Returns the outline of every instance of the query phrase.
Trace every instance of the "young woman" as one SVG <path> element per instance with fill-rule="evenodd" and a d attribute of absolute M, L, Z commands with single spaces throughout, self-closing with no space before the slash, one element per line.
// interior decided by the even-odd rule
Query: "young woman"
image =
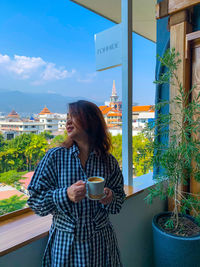
<path fill-rule="evenodd" d="M 114 214 L 119 212 L 125 196 L 123 188 L 123 179 L 121 171 L 116 160 L 109 152 L 111 143 L 108 132 L 102 113 L 96 105 L 90 102 L 81 100 L 77 102 L 69 104 L 69 113 L 67 119 L 66 128 L 68 137 L 61 147 L 50 149 L 38 165 L 31 182 L 28 188 L 30 195 L 28 202 L 29 206 L 40 216 L 44 216 L 50 214 L 54 215 L 48 241 L 43 259 L 43 266 L 60 267 L 113 267 L 122 266 L 115 234 L 108 217 L 109 213 Z M 105 178 L 105 197 L 101 200 L 91 200 L 86 197 L 86 182 L 87 178 L 93 176 L 100 176 Z"/>

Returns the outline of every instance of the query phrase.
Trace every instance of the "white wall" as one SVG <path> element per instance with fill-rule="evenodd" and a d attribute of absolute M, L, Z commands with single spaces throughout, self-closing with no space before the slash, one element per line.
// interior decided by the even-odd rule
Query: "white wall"
<path fill-rule="evenodd" d="M 121 254 L 122 262 L 124 267 L 153 267 L 153 250 L 152 227 L 151 225 L 153 216 L 158 213 L 166 209 L 166 202 L 162 201 L 156 201 L 150 206 L 145 203 L 144 199 L 148 192 L 146 190 L 141 193 L 131 197 L 126 200 L 121 211 L 119 215 L 112 215 L 111 220 L 114 226 L 116 232 L 120 250 Z"/>

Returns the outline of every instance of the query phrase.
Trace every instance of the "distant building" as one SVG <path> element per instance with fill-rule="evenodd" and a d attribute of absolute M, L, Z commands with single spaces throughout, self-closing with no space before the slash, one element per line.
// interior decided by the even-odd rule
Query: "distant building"
<path fill-rule="evenodd" d="M 113 80 L 112 92 L 110 97 L 110 101 L 106 101 L 104 106 L 101 106 L 99 107 L 103 115 L 107 125 L 109 128 L 116 127 L 120 126 L 121 128 L 122 122 L 122 111 L 121 113 L 122 106 L 122 102 L 117 100 L 119 99 L 119 98 L 116 91 L 115 81 Z"/>
<path fill-rule="evenodd" d="M 58 120 L 57 116 L 53 113 L 49 111 L 49 109 L 45 106 L 42 111 L 38 114 L 38 117 L 40 122 L 43 126 L 43 131 L 48 131 L 52 133 L 55 131 L 58 131 Z"/>
<path fill-rule="evenodd" d="M 105 106 L 106 105 L 102 106 L 99 106 L 99 108 L 101 111 L 104 117 L 106 123 L 108 127 L 112 127 L 121 126 L 122 122 L 122 113 L 117 110 L 113 107 Z"/>
<path fill-rule="evenodd" d="M 155 115 L 154 106 L 150 105 L 146 105 L 144 106 L 133 106 L 132 109 L 132 124 L 133 128 L 138 128 L 143 129 L 149 121 L 153 120 L 155 117 Z"/>
<path fill-rule="evenodd" d="M 18 114 L 17 114 L 15 110 L 12 110 L 7 116 L 8 119 L 12 119 L 16 121 L 20 120 L 20 118 Z"/>
<path fill-rule="evenodd" d="M 57 113 L 55 114 L 58 120 L 58 131 L 60 131 L 64 132 L 66 128 L 66 124 L 67 114 L 63 114 Z"/>
<path fill-rule="evenodd" d="M 112 92 L 110 97 L 110 101 L 108 102 L 106 102 L 104 103 L 110 107 L 114 108 L 116 110 L 121 112 L 122 108 L 122 102 L 118 100 L 119 98 L 117 94 L 115 83 L 115 80 L 113 80 Z"/>
<path fill-rule="evenodd" d="M 9 140 L 15 137 L 20 134 L 25 133 L 33 133 L 38 134 L 42 132 L 43 130 L 43 125 L 39 121 L 31 119 L 20 119 L 20 117 L 17 113 L 16 111 L 12 110 L 9 114 L 0 120 L 0 130 L 3 134 L 5 139 Z"/>
<path fill-rule="evenodd" d="M 122 134 L 122 102 L 117 100 L 119 98 L 117 94 L 115 85 L 115 81 L 113 81 L 112 93 L 110 97 L 110 101 L 105 102 L 105 105 L 99 107 L 103 115 L 110 132 L 112 133 L 112 135 Z M 136 103 L 132 108 L 132 119 L 133 133 L 132 131 L 133 136 L 136 135 L 142 131 L 142 130 L 146 125 L 149 121 L 154 120 L 155 117 L 154 106 L 151 105 L 139 106 Z"/>
<path fill-rule="evenodd" d="M 39 134 L 44 131 L 48 131 L 52 133 L 52 134 L 57 133 L 60 131 L 64 132 L 66 123 L 66 114 L 57 114 L 50 112 L 50 110 L 45 106 L 42 110 L 35 118 L 32 116 L 29 118 L 23 119 L 25 118 L 20 118 L 20 117 L 15 110 L 13 110 L 6 116 L 1 116 L 0 119 L 0 130 L 3 134 L 5 139 L 9 140 L 23 133 L 30 133 Z"/>

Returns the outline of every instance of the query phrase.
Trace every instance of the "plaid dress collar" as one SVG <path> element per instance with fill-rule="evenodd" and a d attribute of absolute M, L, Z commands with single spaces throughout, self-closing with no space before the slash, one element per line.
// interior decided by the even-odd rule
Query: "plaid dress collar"
<path fill-rule="evenodd" d="M 76 155 L 74 156 L 78 156 L 80 152 L 80 151 L 77 144 L 74 142 L 72 146 L 70 148 L 70 153 Z M 93 155 L 96 155 L 96 153 L 94 150 L 90 152 L 89 157 Z"/>

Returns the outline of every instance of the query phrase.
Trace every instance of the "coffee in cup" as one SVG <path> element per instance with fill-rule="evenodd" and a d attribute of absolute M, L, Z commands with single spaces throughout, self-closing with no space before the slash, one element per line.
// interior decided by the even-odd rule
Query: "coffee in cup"
<path fill-rule="evenodd" d="M 87 181 L 87 192 L 89 199 L 95 200 L 99 200 L 103 198 L 105 196 L 104 191 L 104 187 L 105 181 L 103 177 L 93 176 L 95 177 L 89 177 Z"/>

